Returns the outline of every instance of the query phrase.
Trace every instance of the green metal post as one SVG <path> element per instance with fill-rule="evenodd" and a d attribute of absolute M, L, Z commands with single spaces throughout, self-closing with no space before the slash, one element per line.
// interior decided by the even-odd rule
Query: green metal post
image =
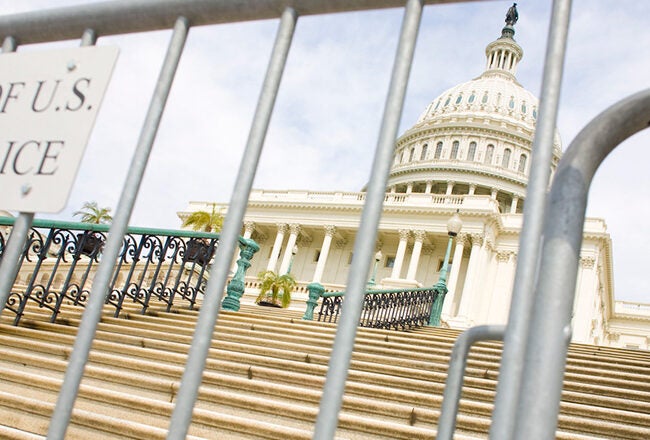
<path fill-rule="evenodd" d="M 244 280 L 246 271 L 251 265 L 252 256 L 260 249 L 258 244 L 254 241 L 250 239 L 241 239 L 239 243 L 240 253 L 240 257 L 237 262 L 237 270 L 233 278 L 228 285 L 227 288 L 226 298 L 222 301 L 222 310 L 238 311 L 240 308 L 240 299 L 244 292 L 245 287 Z"/>
<path fill-rule="evenodd" d="M 292 253 L 292 254 L 289 265 L 287 269 L 286 275 L 287 274 L 291 274 L 291 272 L 295 256 L 296 255 Z"/>
<path fill-rule="evenodd" d="M 305 313 L 302 318 L 304 320 L 313 320 L 313 315 L 316 305 L 317 307 L 318 300 L 325 291 L 324 286 L 317 282 L 313 282 L 306 286 L 309 292 L 309 298 L 306 302 L 307 306 Z"/>
<path fill-rule="evenodd" d="M 446 285 L 448 269 L 448 266 L 454 234 L 450 233 L 446 252 L 438 281 L 433 287 L 437 294 L 432 305 L 429 322 L 429 326 L 439 326 L 443 303 L 448 290 Z"/>

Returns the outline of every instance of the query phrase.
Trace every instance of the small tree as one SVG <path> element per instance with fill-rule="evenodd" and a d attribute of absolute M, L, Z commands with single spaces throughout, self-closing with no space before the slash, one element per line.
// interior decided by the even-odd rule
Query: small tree
<path fill-rule="evenodd" d="M 189 227 L 196 231 L 213 232 L 220 232 L 224 219 L 222 214 L 216 211 L 214 203 L 211 212 L 201 210 L 192 212 L 183 222 L 182 227 Z"/>
<path fill-rule="evenodd" d="M 271 270 L 267 270 L 259 273 L 257 278 L 261 281 L 260 292 L 256 300 L 257 305 L 265 301 L 270 294 L 271 298 L 271 303 L 277 305 L 279 298 L 281 307 L 285 308 L 289 306 L 291 299 L 291 293 L 297 284 L 295 278 L 290 274 L 279 275 L 275 272 Z"/>
<path fill-rule="evenodd" d="M 81 216 L 81 222 L 85 223 L 100 224 L 106 224 L 112 222 L 112 217 L 110 214 L 111 208 L 108 207 L 100 208 L 95 200 L 91 202 L 84 202 L 81 209 L 73 214 L 73 216 Z"/>

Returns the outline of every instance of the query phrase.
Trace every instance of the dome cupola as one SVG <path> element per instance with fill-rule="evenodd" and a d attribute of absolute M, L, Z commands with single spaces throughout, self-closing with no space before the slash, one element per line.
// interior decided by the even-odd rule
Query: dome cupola
<path fill-rule="evenodd" d="M 516 3 L 509 8 L 501 36 L 486 46 L 487 65 L 485 70 L 479 77 L 451 88 L 432 101 L 414 125 L 398 138 L 395 149 L 395 157 L 388 183 L 388 192 L 448 194 L 489 195 L 497 200 L 502 212 L 521 213 L 529 174 L 530 158 L 538 107 L 538 99 L 518 82 L 515 76 L 517 66 L 523 57 L 523 50 L 513 38 L 518 15 Z M 561 155 L 560 139 L 556 133 L 554 145 L 553 170 Z"/>
<path fill-rule="evenodd" d="M 508 11 L 506 18 L 506 25 L 502 30 L 502 36 L 489 44 L 486 48 L 486 53 L 487 59 L 486 70 L 483 75 L 500 74 L 510 75 L 514 79 L 516 72 L 517 65 L 523 56 L 523 51 L 513 38 L 515 33 L 514 26 L 518 19 L 518 14 L 516 8 L 516 2 Z"/>

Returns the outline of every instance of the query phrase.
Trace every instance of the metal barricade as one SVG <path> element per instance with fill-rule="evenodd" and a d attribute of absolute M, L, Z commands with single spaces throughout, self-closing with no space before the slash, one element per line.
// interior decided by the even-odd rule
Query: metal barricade
<path fill-rule="evenodd" d="M 87 307 L 84 313 L 48 433 L 50 439 L 64 438 L 100 315 L 106 289 L 129 221 L 172 83 L 190 27 L 194 26 L 281 17 L 279 28 L 229 205 L 215 259 L 220 263 L 214 267 L 206 292 L 169 429 L 168 439 L 184 439 L 187 433 L 200 382 L 230 267 L 230 257 L 234 253 L 247 203 L 298 17 L 308 15 L 405 6 L 404 17 L 362 216 L 353 251 L 355 257 L 349 271 L 346 305 L 339 322 L 314 433 L 315 439 L 331 439 L 335 433 L 369 270 L 367 262 L 371 261 L 397 132 L 424 4 L 456 2 L 452 0 L 298 0 L 291 2 L 280 0 L 122 0 L 0 17 L 0 34 L 4 37 L 3 52 L 15 51 L 16 45 L 79 38 L 83 45 L 93 45 L 97 36 L 150 31 L 173 28 L 173 33 L 119 201 Z M 546 56 L 539 116 L 532 150 L 531 167 L 510 322 L 505 337 L 504 365 L 501 373 L 519 380 L 525 346 L 528 340 L 527 321 L 532 314 L 534 276 L 537 266 L 544 214 L 571 1 L 555 0 Z M 22 246 L 33 221 L 33 213 L 21 213 L 17 218 L 0 267 L 0 308 L 4 305 L 15 276 Z M 498 397 L 511 404 L 497 405 L 495 431 L 500 425 L 497 418 L 522 419 L 521 426 L 526 428 L 528 406 L 516 402 L 511 392 L 519 388 L 517 383 L 504 389 L 499 385 Z M 547 419 L 536 421 L 538 425 L 552 425 L 550 412 Z M 543 331 L 533 326 L 534 336 L 544 337 Z M 560 364 L 552 373 L 561 378 Z M 510 437 L 492 433 L 493 437 L 502 440 Z M 525 390 L 533 385 L 524 382 Z"/>

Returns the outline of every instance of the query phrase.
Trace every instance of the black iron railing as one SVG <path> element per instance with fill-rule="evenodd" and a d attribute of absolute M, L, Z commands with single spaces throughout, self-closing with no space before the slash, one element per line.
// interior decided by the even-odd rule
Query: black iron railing
<path fill-rule="evenodd" d="M 361 315 L 359 325 L 365 327 L 405 330 L 429 324 L 433 304 L 440 293 L 435 287 L 386 290 L 370 290 L 366 292 Z M 318 321 L 329 322 L 337 322 L 342 307 L 344 303 L 344 292 L 321 293 L 322 302 L 318 316 Z"/>
<path fill-rule="evenodd" d="M 144 314 L 152 304 L 162 305 L 169 311 L 174 304 L 193 309 L 196 303 L 198 295 L 204 291 L 209 275 L 209 267 L 218 243 L 219 235 L 210 233 L 138 228 L 128 228 L 106 294 L 106 302 L 115 308 L 115 317 L 119 315 L 126 301 L 138 304 L 140 312 Z M 51 321 L 55 322 L 63 303 L 84 306 L 88 299 L 95 272 L 99 264 L 109 226 L 44 220 L 35 220 L 27 239 L 19 263 L 19 270 L 5 307 L 15 314 L 14 324 L 18 324 L 29 302 L 51 311 Z M 245 269 L 236 271 L 236 276 L 242 277 L 257 246 L 253 241 L 240 238 L 240 260 L 237 264 Z M 13 218 L 0 218 L 0 259 L 3 253 Z M 227 292 L 234 295 L 237 304 L 242 293 L 237 290 L 244 285 L 233 278 Z"/>

